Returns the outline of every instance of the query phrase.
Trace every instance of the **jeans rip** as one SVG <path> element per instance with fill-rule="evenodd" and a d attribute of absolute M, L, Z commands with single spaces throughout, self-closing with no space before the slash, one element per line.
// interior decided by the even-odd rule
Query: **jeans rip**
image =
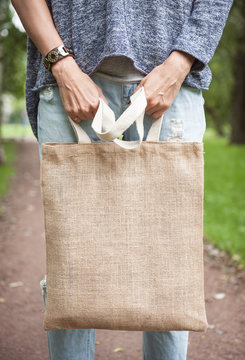
<path fill-rule="evenodd" d="M 53 98 L 54 94 L 54 90 L 53 87 L 49 86 L 49 87 L 42 88 L 39 93 L 39 98 L 46 101 L 50 102 Z"/>
<path fill-rule="evenodd" d="M 167 141 L 171 141 L 178 142 L 183 140 L 184 132 L 184 121 L 180 119 L 179 120 L 175 119 L 172 119 L 170 120 L 169 133 L 167 137 Z"/>

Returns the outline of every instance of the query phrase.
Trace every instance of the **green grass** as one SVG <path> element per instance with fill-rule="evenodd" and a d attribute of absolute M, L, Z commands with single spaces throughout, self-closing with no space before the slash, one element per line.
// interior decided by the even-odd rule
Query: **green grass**
<path fill-rule="evenodd" d="M 2 127 L 2 137 L 5 138 L 12 138 L 21 137 L 34 136 L 31 129 L 30 125 L 26 125 L 26 126 L 19 124 L 3 124 Z"/>
<path fill-rule="evenodd" d="M 205 185 L 204 208 L 204 233 L 210 241 L 217 245 L 221 249 L 230 252 L 232 255 L 237 254 L 240 258 L 242 263 L 245 264 L 245 160 L 245 145 L 230 145 L 227 140 L 213 135 L 212 131 L 207 131 L 204 139 L 205 155 Z"/>
<path fill-rule="evenodd" d="M 10 178 L 15 172 L 15 170 L 13 166 L 14 161 L 16 157 L 16 146 L 14 142 L 12 141 L 4 141 L 4 148 L 6 160 L 5 164 L 0 165 L 0 199 L 3 198 L 6 194 L 9 188 L 10 182 Z M 1 209 L 0 207 L 0 211 L 1 213 Z"/>

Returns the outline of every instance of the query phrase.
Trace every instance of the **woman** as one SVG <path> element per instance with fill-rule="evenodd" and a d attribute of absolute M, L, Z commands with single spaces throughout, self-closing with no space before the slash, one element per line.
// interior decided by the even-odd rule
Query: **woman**
<path fill-rule="evenodd" d="M 201 90 L 207 90 L 211 81 L 211 72 L 208 66 L 220 39 L 233 0 L 150 0 L 127 0 L 109 1 L 103 0 L 90 2 L 83 0 L 46 0 L 11 0 L 28 34 L 27 74 L 26 83 L 26 102 L 29 119 L 34 133 L 38 140 L 41 158 L 41 143 L 46 142 L 76 142 L 74 133 L 68 120 L 67 114 L 84 128 L 93 141 L 100 141 L 90 126 L 99 104 L 99 97 L 103 98 L 113 110 L 117 118 L 129 105 L 131 96 L 139 87 L 144 86 L 147 100 L 144 141 L 153 118 L 158 119 L 164 112 L 164 119 L 160 136 L 160 141 L 202 141 L 205 128 L 204 101 Z M 50 359 L 89 360 L 94 358 L 95 329 L 83 330 L 52 330 L 47 332 Z M 179 360 L 186 359 L 188 340 L 188 331 L 151 332 L 146 330 L 143 334 L 143 360 Z M 124 140 L 136 140 L 136 135 L 134 123 L 124 134 Z M 46 284 L 45 279 L 41 283 L 43 291 L 44 304 L 46 301 Z"/>

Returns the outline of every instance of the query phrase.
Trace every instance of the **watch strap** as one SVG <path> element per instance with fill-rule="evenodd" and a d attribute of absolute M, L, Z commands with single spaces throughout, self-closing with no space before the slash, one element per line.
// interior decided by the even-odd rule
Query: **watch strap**
<path fill-rule="evenodd" d="M 50 51 L 49 52 L 44 58 L 43 61 L 45 68 L 49 70 L 50 71 L 53 64 L 57 62 L 67 56 L 71 56 L 75 59 L 75 55 L 72 49 L 69 48 L 64 45 L 62 45 L 60 46 L 55 48 Z"/>

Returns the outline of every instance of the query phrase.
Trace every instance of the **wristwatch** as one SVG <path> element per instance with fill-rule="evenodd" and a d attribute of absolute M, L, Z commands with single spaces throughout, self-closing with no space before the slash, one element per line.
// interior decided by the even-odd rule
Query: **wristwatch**
<path fill-rule="evenodd" d="M 69 48 L 64 45 L 62 45 L 53 49 L 44 57 L 43 61 L 45 68 L 51 71 L 51 69 L 52 65 L 62 59 L 67 56 L 71 56 L 75 59 L 75 55 L 72 49 Z"/>

